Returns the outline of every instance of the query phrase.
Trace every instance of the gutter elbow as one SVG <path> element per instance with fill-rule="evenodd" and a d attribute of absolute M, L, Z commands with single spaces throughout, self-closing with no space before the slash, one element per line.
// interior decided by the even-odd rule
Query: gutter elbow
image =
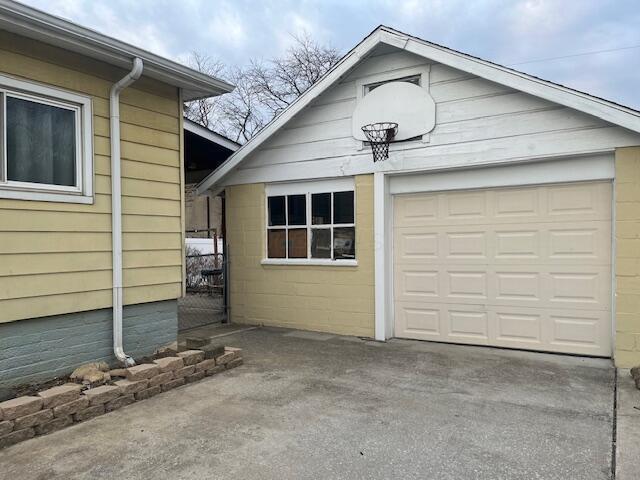
<path fill-rule="evenodd" d="M 114 347 L 114 353 L 118 360 L 126 367 L 129 367 L 137 365 L 136 364 L 135 360 L 130 356 L 125 353 L 122 347 Z"/>
<path fill-rule="evenodd" d="M 138 80 L 140 77 L 142 73 L 143 69 L 143 62 L 140 58 L 136 57 L 133 61 L 133 67 L 129 75 L 130 75 L 133 81 Z"/>
<path fill-rule="evenodd" d="M 124 89 L 140 78 L 142 74 L 144 66 L 143 62 L 139 57 L 134 58 L 132 68 L 129 73 L 117 82 L 112 85 L 110 91 L 110 95 L 111 101 Z"/>

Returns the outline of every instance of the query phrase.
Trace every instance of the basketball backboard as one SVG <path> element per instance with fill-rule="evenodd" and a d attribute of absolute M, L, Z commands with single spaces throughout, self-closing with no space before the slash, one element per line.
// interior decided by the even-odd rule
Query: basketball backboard
<path fill-rule="evenodd" d="M 400 81 L 393 81 L 379 86 L 359 99 L 352 116 L 352 135 L 357 139 L 365 141 L 366 137 L 361 129 L 363 125 L 384 122 L 394 122 L 398 124 L 398 130 L 393 141 L 400 141 L 423 135 L 431 131 L 435 125 L 435 102 L 425 89 L 412 83 Z"/>

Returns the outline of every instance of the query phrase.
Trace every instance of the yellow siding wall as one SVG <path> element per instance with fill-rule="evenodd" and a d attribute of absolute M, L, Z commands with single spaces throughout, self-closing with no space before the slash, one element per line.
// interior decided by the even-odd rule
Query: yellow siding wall
<path fill-rule="evenodd" d="M 373 175 L 356 176 L 356 245 L 357 267 L 323 266 L 288 266 L 261 265 L 265 250 L 265 184 L 255 184 L 226 187 L 227 222 L 227 240 L 229 244 L 230 264 L 230 311 L 232 321 L 238 323 L 259 324 L 371 337 L 374 335 L 374 256 L 373 233 Z"/>
<path fill-rule="evenodd" d="M 616 329 L 615 362 L 618 367 L 629 367 L 640 365 L 640 146 L 616 149 L 615 162 L 616 178 L 615 182 L 616 244 Z"/>
<path fill-rule="evenodd" d="M 0 72 L 91 96 L 93 100 L 95 204 L 87 205 L 0 199 L 0 322 L 109 307 L 111 303 L 111 242 L 109 130 L 109 87 L 126 72 L 84 57 L 4 32 L 0 32 Z M 177 88 L 143 78 L 121 94 L 121 111 L 124 271 L 125 303 L 129 304 L 177 298 L 181 295 L 182 272 L 182 250 L 180 163 L 180 130 L 181 108 Z"/>

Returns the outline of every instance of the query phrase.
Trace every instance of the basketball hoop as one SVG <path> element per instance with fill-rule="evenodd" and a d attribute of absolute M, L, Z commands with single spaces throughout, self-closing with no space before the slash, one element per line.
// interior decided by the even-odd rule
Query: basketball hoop
<path fill-rule="evenodd" d="M 362 126 L 361 129 L 371 144 L 374 162 L 381 161 L 388 159 L 389 145 L 396 135 L 398 131 L 398 124 L 393 122 L 381 122 L 379 123 L 374 123 Z"/>

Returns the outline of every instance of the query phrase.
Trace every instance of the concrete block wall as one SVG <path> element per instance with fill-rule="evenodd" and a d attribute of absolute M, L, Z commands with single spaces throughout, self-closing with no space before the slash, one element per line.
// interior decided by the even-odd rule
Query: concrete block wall
<path fill-rule="evenodd" d="M 111 309 L 97 310 L 4 323 L 0 323 L 0 399 L 9 397 L 14 386 L 35 382 L 45 381 L 57 376 L 68 374 L 83 363 L 98 361 L 117 362 L 112 353 L 112 320 Z M 158 347 L 177 340 L 177 300 L 156 302 L 125 306 L 123 316 L 123 331 L 125 351 L 134 357 L 149 355 Z"/>
<path fill-rule="evenodd" d="M 615 303 L 616 319 L 615 362 L 618 367 L 629 367 L 640 365 L 640 147 L 617 148 L 615 156 L 615 199 L 616 275 Z"/>
<path fill-rule="evenodd" d="M 265 256 L 265 184 L 256 184 L 235 186 L 226 188 L 227 224 L 227 241 L 229 245 L 230 267 L 230 316 L 234 323 L 260 324 L 334 333 L 372 337 L 374 333 L 374 250 L 373 227 L 373 175 L 361 175 L 355 177 L 356 211 L 356 247 L 357 267 L 332 266 L 270 265 L 261 265 L 261 261 Z"/>

